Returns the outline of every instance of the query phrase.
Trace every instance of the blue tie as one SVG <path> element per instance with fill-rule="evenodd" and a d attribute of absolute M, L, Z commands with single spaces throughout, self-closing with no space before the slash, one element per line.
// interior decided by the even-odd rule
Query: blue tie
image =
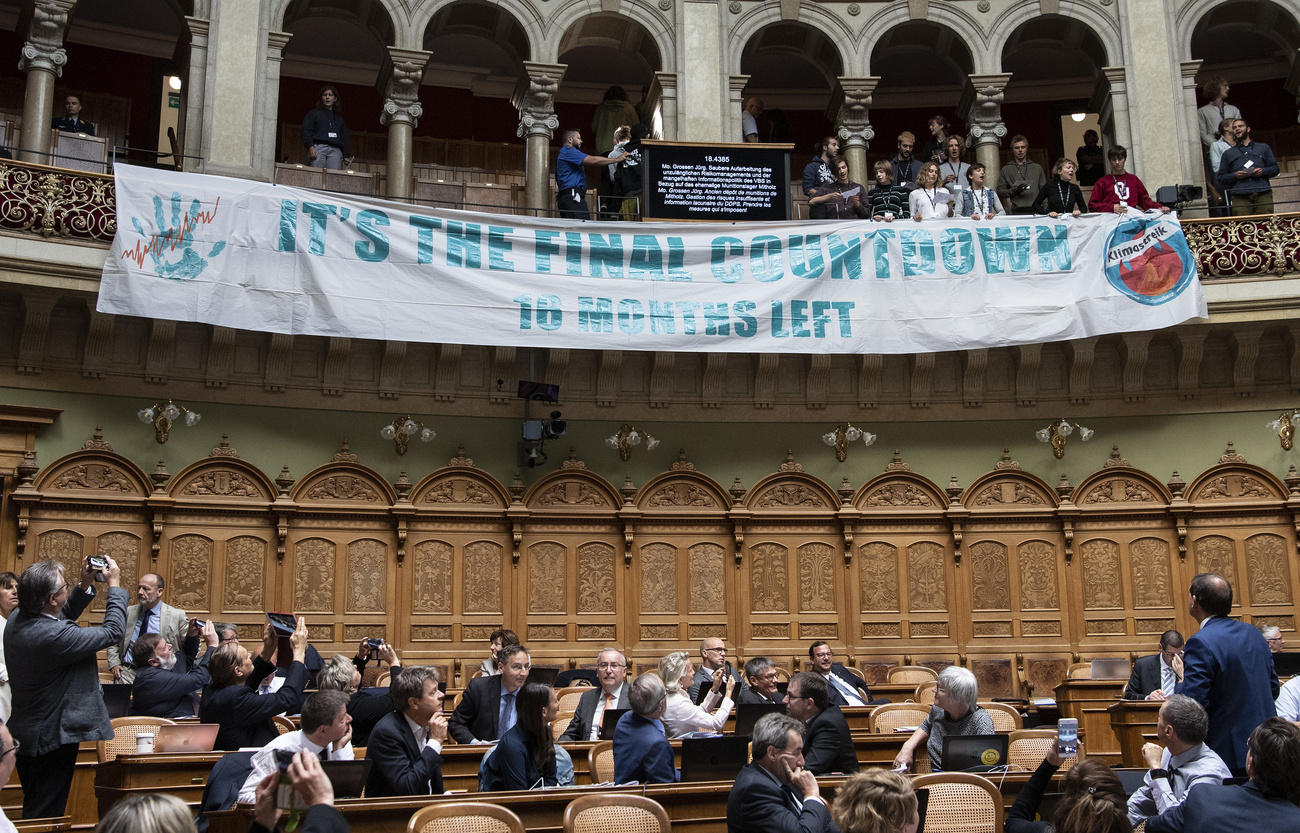
<path fill-rule="evenodd" d="M 516 719 L 516 715 L 514 704 L 515 692 L 510 692 L 503 695 L 500 715 L 498 737 L 504 736 L 507 731 L 515 725 Z"/>

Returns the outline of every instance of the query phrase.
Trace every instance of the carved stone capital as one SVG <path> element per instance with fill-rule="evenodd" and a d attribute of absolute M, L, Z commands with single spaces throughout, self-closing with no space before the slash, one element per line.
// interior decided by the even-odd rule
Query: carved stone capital
<path fill-rule="evenodd" d="M 966 119 L 968 126 L 968 144 L 999 144 L 1008 132 L 1001 115 L 1001 106 L 1007 84 L 1011 78 L 1011 74 L 970 75 L 972 86 L 967 94 Z"/>
<path fill-rule="evenodd" d="M 292 40 L 293 34 L 287 32 L 271 31 L 267 33 L 268 55 L 268 59 L 279 62 L 283 60 L 283 52 L 288 43 Z"/>
<path fill-rule="evenodd" d="M 56 77 L 60 77 L 63 66 L 68 59 L 65 50 L 60 47 L 52 49 L 47 49 L 29 41 L 23 45 L 20 55 L 19 67 L 20 71 L 43 70 L 52 72 Z"/>
<path fill-rule="evenodd" d="M 199 45 L 206 46 L 208 40 L 210 28 L 210 21 L 205 18 L 186 16 L 185 22 L 191 37 L 191 44 L 197 46 Z"/>
<path fill-rule="evenodd" d="M 419 100 L 420 87 L 427 64 L 432 56 L 429 52 L 388 47 L 388 57 L 378 79 L 378 86 L 386 98 L 380 120 L 383 125 L 394 123 L 405 123 L 416 126 L 423 112 Z"/>
<path fill-rule="evenodd" d="M 19 70 L 26 72 L 34 69 L 48 71 L 59 76 L 68 57 L 63 48 L 64 36 L 68 28 L 70 15 L 76 0 L 37 0 L 34 6 L 26 40 L 20 52 Z"/>
<path fill-rule="evenodd" d="M 520 121 L 517 130 L 517 137 L 541 135 L 549 139 L 560 124 L 554 109 L 554 101 L 558 86 L 567 68 L 566 64 L 546 64 L 534 62 L 524 62 L 525 75 L 518 82 L 512 101 L 520 113 Z"/>
<path fill-rule="evenodd" d="M 836 118 L 837 136 L 845 147 L 868 146 L 875 134 L 869 120 L 869 109 L 874 91 L 880 80 L 877 76 L 860 78 L 838 78 L 839 88 L 842 98 Z"/>

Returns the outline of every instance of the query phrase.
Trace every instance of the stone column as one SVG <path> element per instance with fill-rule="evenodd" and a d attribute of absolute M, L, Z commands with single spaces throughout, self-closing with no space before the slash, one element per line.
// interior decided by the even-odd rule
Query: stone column
<path fill-rule="evenodd" d="M 1175 43 L 1175 27 L 1156 24 L 1169 18 L 1167 0 L 1127 0 L 1117 5 L 1121 40 L 1125 47 L 1127 77 L 1126 88 L 1133 113 L 1141 116 L 1129 121 L 1131 140 L 1129 158 L 1136 161 L 1144 183 L 1153 194 L 1159 186 L 1174 184 L 1180 180 L 1186 165 L 1187 129 L 1183 116 L 1180 67 L 1170 59 L 1181 52 L 1181 47 Z"/>
<path fill-rule="evenodd" d="M 286 33 L 268 33 L 262 22 L 262 0 L 221 0 L 211 4 L 207 17 L 210 21 L 204 103 L 202 114 L 203 153 L 208 173 L 255 179 L 270 179 L 273 169 L 281 49 L 291 36 Z"/>
<path fill-rule="evenodd" d="M 874 90 L 880 81 L 879 77 L 846 78 L 842 77 L 837 80 L 842 98 L 835 121 L 842 152 L 848 161 L 851 179 L 869 188 L 874 179 L 867 165 L 867 151 L 871 140 L 875 134 L 869 120 L 869 108 Z"/>
<path fill-rule="evenodd" d="M 418 99 L 421 81 L 431 53 L 420 50 L 411 50 L 388 46 L 388 58 L 380 74 L 378 87 L 385 96 L 380 122 L 388 128 L 387 163 L 387 195 L 392 199 L 407 200 L 411 197 L 413 169 L 413 132 L 422 113 L 422 107 Z"/>
<path fill-rule="evenodd" d="M 962 107 L 968 127 L 967 147 L 974 146 L 976 161 L 985 165 L 985 187 L 995 188 L 1000 172 L 1000 142 L 1008 133 L 1000 111 L 1006 88 L 1012 74 L 978 74 L 970 76 L 971 86 L 965 93 Z"/>
<path fill-rule="evenodd" d="M 63 40 L 75 0 L 36 0 L 26 41 L 21 50 L 19 69 L 26 73 L 26 85 L 19 153 L 19 160 L 49 165 L 50 124 L 53 114 L 55 80 L 60 76 L 67 57 L 63 48 Z"/>
<path fill-rule="evenodd" d="M 271 31 L 266 33 L 267 53 L 265 72 L 260 82 L 262 92 L 259 100 L 261 105 L 256 114 L 256 121 L 261 127 L 254 135 L 251 150 L 254 163 L 267 179 L 273 179 L 274 164 L 281 158 L 280 149 L 276 142 L 279 129 L 278 116 L 278 104 L 281 69 L 284 52 L 293 35 L 286 32 Z M 290 160 L 295 162 L 305 158 L 306 153 L 300 142 L 300 130 L 293 133 L 297 156 Z M 310 108 L 313 102 L 305 102 L 302 108 L 303 112 Z"/>
<path fill-rule="evenodd" d="M 728 77 L 728 89 L 727 110 L 723 115 L 721 122 L 724 127 L 724 134 L 720 137 L 720 141 L 727 142 L 743 142 L 741 115 L 743 102 L 745 97 L 744 91 L 750 79 L 750 75 L 733 75 Z"/>
<path fill-rule="evenodd" d="M 1200 139 L 1196 104 L 1197 86 L 1196 79 L 1202 64 L 1202 60 L 1191 60 L 1180 63 L 1182 90 L 1180 113 L 1186 129 L 1185 149 L 1183 153 L 1182 175 L 1178 182 L 1159 183 L 1168 185 L 1179 184 L 1195 184 L 1204 182 L 1204 152 Z M 1152 185 L 1152 192 L 1158 185 Z"/>
<path fill-rule="evenodd" d="M 182 153 L 188 156 L 203 157 L 203 115 L 206 98 L 209 23 L 207 19 L 186 16 L 185 20 L 190 36 L 188 72 L 185 81 L 185 114 L 181 124 Z M 186 170 L 192 170 L 199 164 L 197 160 L 184 159 Z"/>
<path fill-rule="evenodd" d="M 658 88 L 659 95 L 660 125 L 660 133 L 657 138 L 670 141 L 678 139 L 678 102 L 677 73 L 657 72 L 654 75 L 654 86 Z"/>
<path fill-rule="evenodd" d="M 1122 66 L 1116 67 L 1103 67 L 1102 72 L 1109 83 L 1109 102 L 1114 143 L 1129 148 L 1130 165 L 1140 166 L 1142 160 L 1137 157 L 1133 148 L 1133 138 L 1130 128 L 1126 69 Z M 1131 171 L 1136 173 L 1137 168 L 1131 167 Z"/>
<path fill-rule="evenodd" d="M 671 67 L 678 75 L 679 102 L 676 139 L 695 142 L 739 142 L 739 106 L 728 108 L 728 93 L 722 82 L 727 73 L 726 56 L 723 45 L 726 41 L 728 3 L 717 0 L 679 0 L 671 5 L 677 9 L 676 30 L 677 66 Z"/>
<path fill-rule="evenodd" d="M 552 208 L 549 197 L 550 141 L 559 124 L 554 108 L 554 99 L 567 65 L 524 62 L 525 75 L 518 83 L 512 102 L 521 114 L 516 135 L 526 139 L 526 207 L 533 216 L 546 216 L 546 212 Z"/>

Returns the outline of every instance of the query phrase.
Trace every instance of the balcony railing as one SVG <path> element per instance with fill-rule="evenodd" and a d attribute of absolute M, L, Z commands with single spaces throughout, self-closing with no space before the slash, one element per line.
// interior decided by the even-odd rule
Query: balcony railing
<path fill-rule="evenodd" d="M 30 233 L 44 237 L 109 243 L 116 233 L 115 193 L 112 175 L 91 174 L 0 159 L 0 229 Z M 1300 271 L 1300 212 L 1246 217 L 1184 220 L 1183 227 L 1191 248 L 1196 257 L 1201 280 L 1211 280 L 1278 275 Z"/>

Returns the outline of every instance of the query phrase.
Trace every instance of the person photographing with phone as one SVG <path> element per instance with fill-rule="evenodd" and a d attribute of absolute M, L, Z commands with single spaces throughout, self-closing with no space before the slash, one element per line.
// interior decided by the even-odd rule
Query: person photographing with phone
<path fill-rule="evenodd" d="M 272 662 L 279 640 L 276 630 L 268 623 L 264 631 L 262 651 L 254 658 L 244 647 L 233 643 L 220 646 L 209 662 L 212 683 L 204 689 L 199 714 L 201 722 L 221 724 L 214 749 L 231 750 L 249 746 L 261 747 L 279 735 L 272 718 L 284 712 L 295 713 L 299 711 L 307 681 L 307 671 L 303 663 L 308 639 L 305 618 L 297 617 L 293 633 L 287 638 L 291 659 L 283 687 L 264 695 L 258 695 L 259 684 L 267 676 L 274 673 L 276 667 Z"/>
<path fill-rule="evenodd" d="M 755 723 L 752 736 L 752 763 L 744 767 L 737 776 L 727 802 L 727 833 L 838 833 L 814 774 L 803 767 L 803 725 L 796 719 L 785 714 L 773 713 L 764 716 Z"/>
<path fill-rule="evenodd" d="M 667 735 L 670 739 L 684 736 L 696 731 L 721 732 L 733 705 L 732 695 L 736 682 L 736 676 L 725 677 L 726 669 L 721 667 L 714 671 L 710 688 L 701 706 L 695 705 L 687 693 L 695 672 L 685 652 L 674 652 L 662 658 L 658 665 L 660 677 L 664 680 L 667 693 L 667 703 L 662 719 Z"/>

